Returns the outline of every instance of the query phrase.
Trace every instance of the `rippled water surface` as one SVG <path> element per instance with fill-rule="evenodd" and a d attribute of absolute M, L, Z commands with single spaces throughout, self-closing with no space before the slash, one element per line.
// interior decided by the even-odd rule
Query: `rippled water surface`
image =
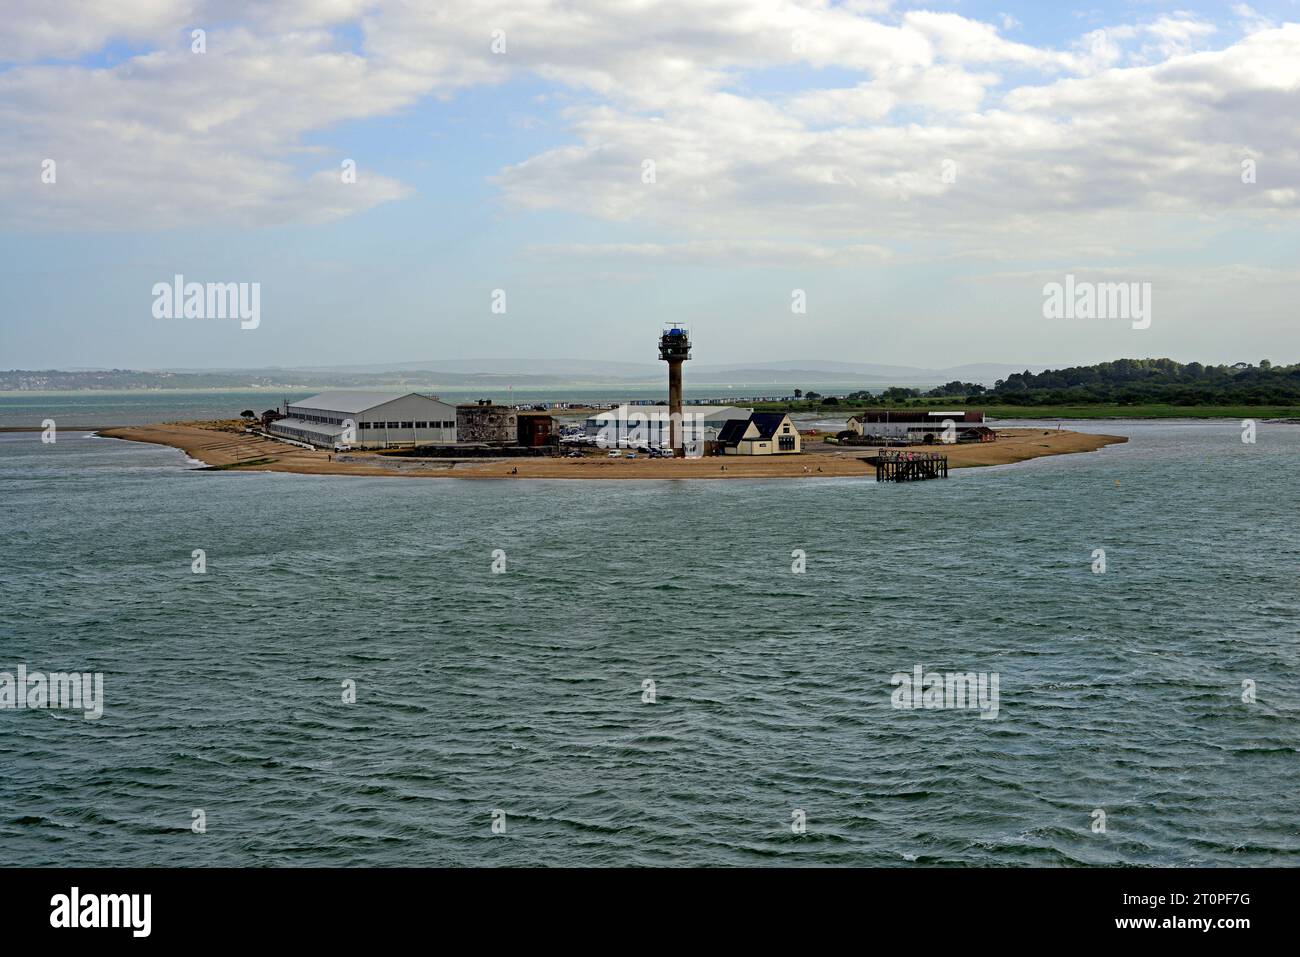
<path fill-rule="evenodd" d="M 98 722 L 59 711 L 0 710 L 0 864 L 184 865 L 1180 864 L 1300 864 L 1300 426 L 1262 425 L 1256 446 L 1242 445 L 1238 423 L 1103 423 L 1078 427 L 1131 435 L 1128 445 L 895 487 L 850 480 L 648 482 L 416 480 L 195 472 L 175 450 L 62 433 L 53 447 L 33 433 L 0 435 L 0 494 L 7 522 L 0 550 L 0 669 L 103 671 L 106 711 Z M 974 711 L 893 709 L 890 677 L 920 664 L 928 670 L 998 673 L 1000 715 L 984 721 Z M 791 574 L 792 549 L 807 551 L 807 573 Z M 191 552 L 206 550 L 207 574 L 191 573 Z M 1091 572 L 1093 549 L 1106 549 L 1107 573 Z M 190 831 L 193 810 L 205 811 L 207 834 Z M 807 834 L 792 833 L 793 811 L 806 812 Z M 506 552 L 506 573 L 491 573 L 494 549 Z M 1242 702 L 1242 681 L 1256 682 L 1258 701 Z M 340 700 L 347 679 L 356 682 L 356 704 Z M 1106 833 L 1092 832 L 1095 809 L 1106 812 Z M 506 833 L 491 831 L 496 809 L 505 811 Z M 642 703 L 645 680 L 655 682 L 655 703 Z"/>

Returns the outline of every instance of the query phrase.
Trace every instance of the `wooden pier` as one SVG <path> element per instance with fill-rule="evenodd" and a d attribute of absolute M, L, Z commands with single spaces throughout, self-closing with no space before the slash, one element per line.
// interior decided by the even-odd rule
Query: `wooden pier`
<path fill-rule="evenodd" d="M 948 456 L 937 453 L 915 452 L 896 450 L 881 450 L 875 455 L 862 460 L 875 465 L 877 481 L 913 481 L 942 478 L 948 478 Z"/>

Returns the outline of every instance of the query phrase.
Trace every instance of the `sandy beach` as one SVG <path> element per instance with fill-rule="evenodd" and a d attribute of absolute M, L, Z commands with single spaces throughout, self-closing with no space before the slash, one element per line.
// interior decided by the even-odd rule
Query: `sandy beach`
<path fill-rule="evenodd" d="M 814 439 L 806 440 L 804 454 L 781 456 L 732 456 L 691 459 L 610 458 L 601 450 L 582 458 L 522 457 L 503 459 L 467 460 L 414 459 L 379 455 L 371 452 L 332 453 L 310 450 L 243 432 L 230 423 L 171 423 L 103 429 L 100 436 L 172 446 L 213 468 L 298 473 L 432 478 L 611 479 L 681 479 L 874 477 L 875 467 L 861 460 L 875 451 L 872 447 L 839 448 Z M 946 447 L 951 469 L 1010 464 L 1044 456 L 1088 452 L 1128 440 L 1121 436 L 1081 433 L 1067 430 L 1021 428 L 998 430 L 997 442 Z"/>

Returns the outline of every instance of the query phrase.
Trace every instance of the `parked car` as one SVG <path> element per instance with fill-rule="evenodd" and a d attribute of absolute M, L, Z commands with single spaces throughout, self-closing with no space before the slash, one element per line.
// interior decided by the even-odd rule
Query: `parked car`
<path fill-rule="evenodd" d="M 622 456 L 622 452 L 616 449 L 608 451 L 608 458 L 618 458 Z"/>

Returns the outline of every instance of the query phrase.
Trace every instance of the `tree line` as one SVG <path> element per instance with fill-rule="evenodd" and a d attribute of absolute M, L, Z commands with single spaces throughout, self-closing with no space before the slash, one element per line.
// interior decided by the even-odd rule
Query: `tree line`
<path fill-rule="evenodd" d="M 1263 405 L 1300 403 L 1300 364 L 1279 367 L 1264 359 L 1256 365 L 1246 363 L 1211 365 L 1194 362 L 1186 364 L 1166 359 L 1126 359 L 1035 373 L 1014 373 L 981 394 L 981 399 L 991 404 L 1034 405 L 1113 403 L 1123 405 L 1162 403 L 1177 405 Z M 953 394 L 932 391 L 934 395 Z"/>
<path fill-rule="evenodd" d="M 981 404 L 1026 406 L 1096 404 L 1140 405 L 1145 404 L 1198 405 L 1300 405 L 1300 363 L 1282 367 L 1263 359 L 1256 366 L 1248 363 L 1210 365 L 1194 362 L 1185 364 L 1167 359 L 1126 359 L 1034 373 L 1027 370 L 996 381 L 993 387 L 955 380 L 927 390 L 894 386 L 877 393 L 862 389 L 841 397 L 796 390 L 795 395 L 806 401 L 831 406 L 867 403 L 924 407 L 926 399 L 980 400 Z"/>

